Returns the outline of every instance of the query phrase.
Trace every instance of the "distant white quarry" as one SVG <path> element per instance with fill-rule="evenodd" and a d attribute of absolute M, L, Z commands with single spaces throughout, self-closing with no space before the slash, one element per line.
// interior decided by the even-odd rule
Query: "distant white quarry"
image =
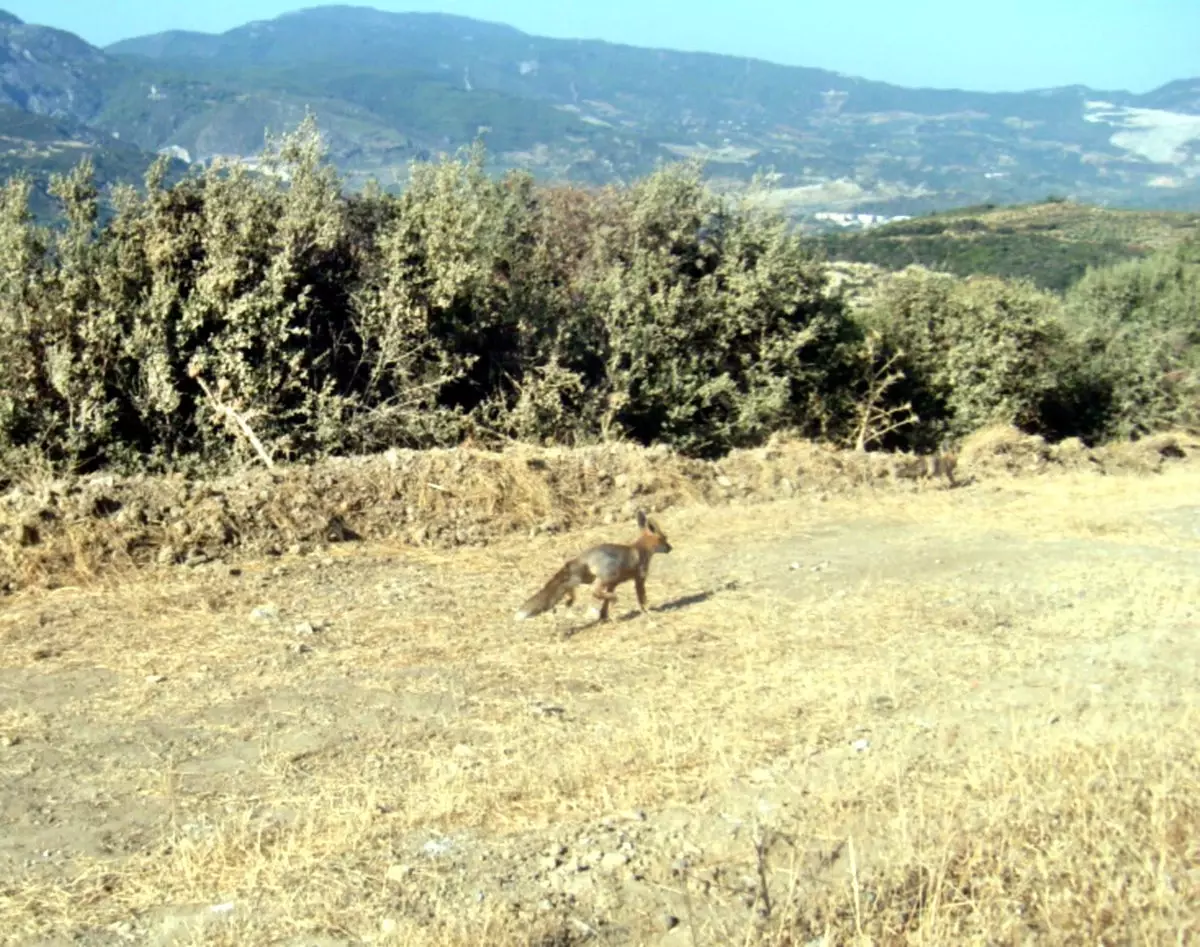
<path fill-rule="evenodd" d="M 1119 106 L 1099 99 L 1085 102 L 1085 120 L 1109 125 L 1119 129 L 1110 139 L 1112 144 L 1154 163 L 1175 165 L 1189 177 L 1200 176 L 1200 115 L 1181 113 L 1155 109 Z M 1192 149 L 1186 147 L 1193 142 L 1197 146 Z"/>

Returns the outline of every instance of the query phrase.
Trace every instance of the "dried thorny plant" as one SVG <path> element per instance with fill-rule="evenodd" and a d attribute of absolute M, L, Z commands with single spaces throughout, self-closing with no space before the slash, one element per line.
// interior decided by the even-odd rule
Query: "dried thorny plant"
<path fill-rule="evenodd" d="M 909 426 L 918 424 L 920 420 L 909 401 L 894 405 L 888 404 L 886 400 L 889 389 L 906 377 L 901 366 L 905 353 L 900 349 L 884 354 L 883 338 L 877 330 L 868 330 L 864 339 L 861 357 L 863 368 L 864 389 L 855 408 L 856 414 L 853 445 L 857 451 L 864 451 L 873 444 L 880 444 L 889 436 Z"/>

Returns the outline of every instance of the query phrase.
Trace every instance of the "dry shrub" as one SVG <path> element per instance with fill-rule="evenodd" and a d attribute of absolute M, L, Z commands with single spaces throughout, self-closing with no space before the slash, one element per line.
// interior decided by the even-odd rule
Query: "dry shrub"
<path fill-rule="evenodd" d="M 52 480 L 11 489 L 0 504 L 0 546 L 4 551 L 4 580 L 10 588 L 62 574 L 82 575 L 107 565 L 194 562 L 231 554 L 279 554 L 288 550 L 356 539 L 399 539 L 417 544 L 470 545 L 517 530 L 559 530 L 588 522 L 631 518 L 639 505 L 652 510 L 717 495 L 718 490 L 705 464 L 667 452 L 615 444 L 575 450 L 516 447 L 504 452 L 468 449 L 396 450 L 369 458 L 335 459 L 312 465 L 254 471 L 200 482 L 177 475 L 162 477 L 96 475 Z"/>
<path fill-rule="evenodd" d="M 1095 451 L 1106 469 L 1127 471 L 1139 473 L 1157 473 L 1170 461 L 1186 457 L 1200 448 L 1200 439 L 1186 432 L 1163 432 L 1131 441 L 1116 441 L 1102 446 Z"/>
<path fill-rule="evenodd" d="M 1039 436 L 1027 434 L 1010 425 L 1002 424 L 985 427 L 962 440 L 958 453 L 959 462 L 964 471 L 978 476 L 1011 475 L 1043 471 L 1050 460 L 1051 452 L 1044 439 Z"/>

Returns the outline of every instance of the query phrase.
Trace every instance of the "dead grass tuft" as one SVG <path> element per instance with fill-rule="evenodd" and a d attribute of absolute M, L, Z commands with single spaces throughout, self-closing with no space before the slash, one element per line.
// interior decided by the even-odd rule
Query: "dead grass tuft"
<path fill-rule="evenodd" d="M 1115 442 L 1104 446 L 1099 452 L 1102 462 L 1107 470 L 1137 473 L 1158 473 L 1170 462 L 1194 455 L 1200 448 L 1200 438 L 1186 432 L 1164 432 L 1132 441 Z"/>
<path fill-rule="evenodd" d="M 995 425 L 983 429 L 965 438 L 959 449 L 959 461 L 964 471 L 976 476 L 992 476 L 1001 475 L 1012 476 L 1042 472 L 1051 460 L 1051 451 L 1043 439 L 1036 435 L 1028 435 L 1009 425 Z"/>
<path fill-rule="evenodd" d="M 958 776 L 897 788 L 891 799 L 873 800 L 871 833 L 859 833 L 857 850 L 852 828 L 835 861 L 805 880 L 777 924 L 775 942 L 805 942 L 824 937 L 828 943 L 1057 943 L 1183 943 L 1200 932 L 1200 843 L 1200 756 L 1185 724 L 1154 733 L 1127 737 L 1087 749 L 1071 746 L 1034 747 L 987 760 L 977 750 Z"/>

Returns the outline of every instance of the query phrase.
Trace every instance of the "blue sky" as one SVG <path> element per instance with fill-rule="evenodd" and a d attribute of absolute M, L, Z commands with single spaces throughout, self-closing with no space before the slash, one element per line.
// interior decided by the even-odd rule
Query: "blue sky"
<path fill-rule="evenodd" d="M 965 0 L 687 0 L 425 0 L 357 0 L 378 9 L 440 11 L 507 23 L 532 33 L 552 36 L 594 38 L 639 45 L 746 55 L 783 63 L 821 67 L 910 86 L 954 87 L 990 91 L 1027 89 L 1081 83 L 1097 88 L 1143 92 L 1177 78 L 1200 76 L 1200 0 L 1005 0 L 975 3 Z M 177 28 L 219 33 L 249 21 L 319 4 L 321 0 L 173 0 L 0 0 L 0 5 L 25 20 L 67 29 L 98 45 L 135 35 Z"/>

